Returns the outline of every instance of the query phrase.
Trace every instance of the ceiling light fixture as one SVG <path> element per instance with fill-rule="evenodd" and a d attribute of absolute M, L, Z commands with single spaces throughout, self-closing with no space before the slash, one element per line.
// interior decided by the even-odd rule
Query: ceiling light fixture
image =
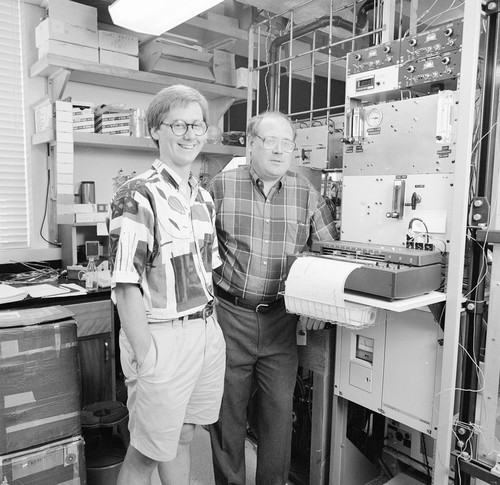
<path fill-rule="evenodd" d="M 173 0 L 116 0 L 108 9 L 112 20 L 115 25 L 137 32 L 158 36 L 209 9 L 224 0 L 187 0 L 183 1 Z"/>

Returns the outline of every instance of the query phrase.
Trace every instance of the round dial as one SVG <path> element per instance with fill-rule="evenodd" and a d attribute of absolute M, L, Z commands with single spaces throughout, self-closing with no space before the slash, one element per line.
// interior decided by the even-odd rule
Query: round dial
<path fill-rule="evenodd" d="M 365 120 L 368 126 L 372 127 L 376 127 L 379 126 L 382 120 L 382 115 L 381 111 L 377 108 L 371 108 L 367 113 Z"/>

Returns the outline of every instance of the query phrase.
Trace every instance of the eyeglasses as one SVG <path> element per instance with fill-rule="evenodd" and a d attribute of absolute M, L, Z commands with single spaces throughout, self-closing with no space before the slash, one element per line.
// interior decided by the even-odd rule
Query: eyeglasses
<path fill-rule="evenodd" d="M 160 123 L 170 127 L 174 135 L 178 136 L 182 136 L 186 134 L 190 126 L 193 132 L 197 136 L 201 136 L 205 134 L 208 129 L 208 125 L 203 121 L 197 121 L 194 123 L 187 123 L 182 120 L 175 120 L 172 124 L 168 124 L 164 122 Z"/>
<path fill-rule="evenodd" d="M 276 148 L 279 144 L 281 150 L 285 153 L 291 153 L 295 149 L 296 145 L 293 141 L 286 139 L 281 139 L 272 136 L 268 137 L 262 137 L 258 135 L 254 135 L 263 141 L 263 145 L 265 149 L 272 150 Z"/>

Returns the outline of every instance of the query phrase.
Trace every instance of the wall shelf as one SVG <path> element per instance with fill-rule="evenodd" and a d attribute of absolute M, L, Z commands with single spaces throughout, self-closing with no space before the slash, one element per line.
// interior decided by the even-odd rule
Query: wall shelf
<path fill-rule="evenodd" d="M 159 151 L 150 138 L 100 134 L 98 133 L 82 133 L 75 131 L 73 133 L 74 145 L 82 147 L 103 148 L 120 148 L 129 150 L 148 151 Z M 210 144 L 206 143 L 202 149 L 201 154 L 245 156 L 246 152 L 245 147 L 217 144 Z M 32 136 L 32 145 L 37 145 L 45 143 L 55 143 L 55 134 L 54 130 L 47 130 Z"/>
<path fill-rule="evenodd" d="M 181 83 L 186 84 L 197 89 L 204 94 L 209 101 L 224 101 L 228 102 L 247 101 L 247 90 L 194 80 L 189 80 L 177 77 L 134 70 L 48 54 L 33 64 L 30 70 L 30 77 L 47 77 L 52 83 L 52 99 L 60 99 L 68 81 L 78 82 L 88 84 L 144 93 L 155 94 L 165 87 Z"/>

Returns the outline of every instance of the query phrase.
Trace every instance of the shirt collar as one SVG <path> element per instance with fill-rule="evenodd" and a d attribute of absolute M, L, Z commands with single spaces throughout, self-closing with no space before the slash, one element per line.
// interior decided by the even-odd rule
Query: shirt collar
<path fill-rule="evenodd" d="M 153 168 L 164 178 L 166 182 L 171 184 L 176 190 L 179 190 L 182 180 L 180 176 L 163 162 L 157 158 L 153 164 Z M 191 172 L 189 176 L 188 182 L 193 191 L 197 188 L 198 182 Z"/>
<path fill-rule="evenodd" d="M 264 183 L 263 182 L 256 172 L 253 166 L 250 163 L 249 167 L 249 171 L 250 177 L 253 182 L 256 186 L 260 186 Z M 276 185 L 278 190 L 279 190 L 284 186 L 286 177 L 286 173 L 277 181 Z"/>

